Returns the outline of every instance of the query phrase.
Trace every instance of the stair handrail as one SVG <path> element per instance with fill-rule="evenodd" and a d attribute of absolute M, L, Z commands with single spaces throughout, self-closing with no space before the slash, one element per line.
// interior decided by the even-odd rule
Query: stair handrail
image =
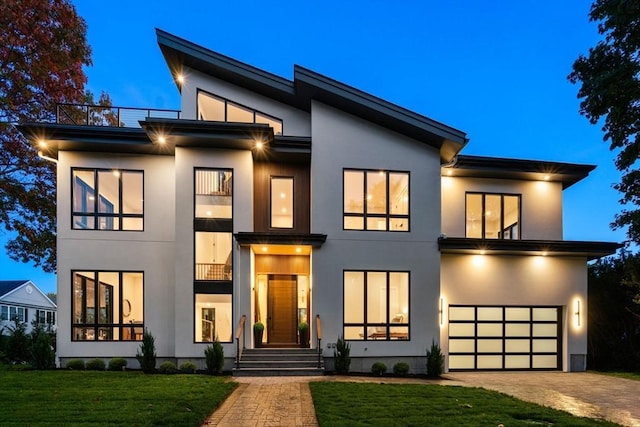
<path fill-rule="evenodd" d="M 245 347 L 245 338 L 244 340 L 245 329 L 246 315 L 242 315 L 239 322 L 236 332 L 235 339 L 236 337 L 236 368 L 240 367 L 241 354 Z M 241 350 L 240 343 L 240 337 L 242 337 L 242 348 Z"/>
<path fill-rule="evenodd" d="M 316 334 L 317 340 L 318 362 L 318 368 L 321 368 L 322 348 L 321 344 L 322 338 L 322 328 L 320 316 L 318 313 L 316 316 Z"/>

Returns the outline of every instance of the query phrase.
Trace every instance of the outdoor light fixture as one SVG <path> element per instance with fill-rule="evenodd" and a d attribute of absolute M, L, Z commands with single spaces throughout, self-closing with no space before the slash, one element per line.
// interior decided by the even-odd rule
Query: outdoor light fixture
<path fill-rule="evenodd" d="M 574 312 L 575 318 L 576 326 L 580 327 L 580 300 L 576 300 L 576 309 L 575 314 Z"/>
<path fill-rule="evenodd" d="M 259 141 L 257 141 L 255 147 L 258 149 L 262 149 L 264 145 L 263 142 Z"/>
<path fill-rule="evenodd" d="M 180 84 L 184 83 L 184 75 L 180 73 L 176 75 L 176 79 Z"/>
<path fill-rule="evenodd" d="M 166 143 L 166 139 L 165 136 L 161 135 L 157 138 L 157 142 L 161 144 L 165 144 Z"/>
<path fill-rule="evenodd" d="M 47 148 L 47 144 L 45 140 L 44 139 L 40 139 L 38 142 L 39 147 L 43 148 Z"/>
<path fill-rule="evenodd" d="M 443 326 L 444 314 L 443 316 L 444 301 L 442 297 L 441 297 L 439 301 L 439 322 L 440 326 Z"/>

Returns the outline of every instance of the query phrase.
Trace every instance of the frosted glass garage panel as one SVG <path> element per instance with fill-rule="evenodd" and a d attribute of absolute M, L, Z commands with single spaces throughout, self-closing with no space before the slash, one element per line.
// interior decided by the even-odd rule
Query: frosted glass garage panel
<path fill-rule="evenodd" d="M 557 339 L 533 339 L 533 353 L 554 353 L 558 351 L 557 344 Z"/>
<path fill-rule="evenodd" d="M 554 321 L 554 322 L 558 320 L 558 308 L 533 308 L 533 320 L 536 321 Z"/>
<path fill-rule="evenodd" d="M 449 339 L 449 353 L 475 353 L 475 339 Z"/>
<path fill-rule="evenodd" d="M 557 324 L 533 324 L 533 337 L 557 337 Z"/>
<path fill-rule="evenodd" d="M 530 324 L 505 324 L 505 337 L 526 337 L 530 336 Z"/>
<path fill-rule="evenodd" d="M 533 364 L 532 368 L 541 369 L 557 369 L 557 355 L 533 355 Z"/>
<path fill-rule="evenodd" d="M 475 307 L 449 307 L 449 321 L 475 321 Z"/>
<path fill-rule="evenodd" d="M 530 321 L 530 308 L 514 307 L 507 307 L 505 310 L 505 320 L 510 321 Z"/>
<path fill-rule="evenodd" d="M 503 335 L 503 328 L 501 323 L 485 323 L 476 325 L 478 329 L 477 336 L 480 337 L 498 337 Z"/>
<path fill-rule="evenodd" d="M 475 369 L 474 361 L 475 363 L 475 356 L 459 355 L 450 355 L 449 358 L 449 369 Z"/>
<path fill-rule="evenodd" d="M 500 307 L 479 307 L 477 313 L 477 321 L 503 321 L 503 309 Z"/>
<path fill-rule="evenodd" d="M 510 339 L 512 340 L 507 339 L 505 342 L 505 353 L 530 353 L 530 339 Z"/>
<path fill-rule="evenodd" d="M 530 356 L 526 355 L 506 355 L 505 358 L 505 369 L 530 369 Z"/>
<path fill-rule="evenodd" d="M 477 345 L 477 353 L 495 353 L 502 352 L 502 339 L 491 339 L 487 340 L 483 338 L 482 340 L 478 340 Z"/>
<path fill-rule="evenodd" d="M 477 369 L 502 369 L 502 356 L 498 355 L 492 356 L 477 356 Z"/>
<path fill-rule="evenodd" d="M 471 337 L 475 335 L 475 329 L 474 324 L 466 323 L 453 323 L 449 325 L 449 337 Z"/>

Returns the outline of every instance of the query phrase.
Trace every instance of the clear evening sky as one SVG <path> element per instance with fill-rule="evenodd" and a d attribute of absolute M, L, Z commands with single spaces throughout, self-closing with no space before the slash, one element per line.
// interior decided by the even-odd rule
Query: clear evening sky
<path fill-rule="evenodd" d="M 603 141 L 600 126 L 594 126 L 578 113 L 577 87 L 566 81 L 574 59 L 599 40 L 596 25 L 587 21 L 591 1 L 512 0 L 494 1 L 461 0 L 447 1 L 368 0 L 282 1 L 170 1 L 74 0 L 78 12 L 88 23 L 88 41 L 93 51 L 93 66 L 87 69 L 88 87 L 97 96 L 102 89 L 110 94 L 115 106 L 180 109 L 179 95 L 155 40 L 155 27 L 285 78 L 292 78 L 293 64 L 298 64 L 466 132 L 470 140 L 463 154 L 543 160 L 598 165 L 588 178 L 564 191 L 564 239 L 569 240 L 623 241 L 625 232 L 608 227 L 619 207 L 619 195 L 611 186 L 619 179 L 608 144 Z M 43 273 L 27 264 L 14 263 L 0 250 L 0 280 L 31 279 L 46 292 L 55 290 L 55 275 Z M 8 235 L 0 233 L 2 242 Z"/>

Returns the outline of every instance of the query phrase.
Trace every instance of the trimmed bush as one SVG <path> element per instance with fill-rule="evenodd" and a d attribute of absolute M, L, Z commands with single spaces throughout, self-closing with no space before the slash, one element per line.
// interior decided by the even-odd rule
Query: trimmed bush
<path fill-rule="evenodd" d="M 136 359 L 137 359 L 143 372 L 148 373 L 152 373 L 155 371 L 156 363 L 155 340 L 154 336 L 145 328 L 142 342 L 136 355 Z"/>
<path fill-rule="evenodd" d="M 32 361 L 35 369 L 44 370 L 55 368 L 55 354 L 50 335 L 42 329 L 41 329 L 34 333 L 32 345 Z"/>
<path fill-rule="evenodd" d="M 397 362 L 393 367 L 393 371 L 394 375 L 399 376 L 404 376 L 408 375 L 409 371 L 410 368 L 408 363 L 403 362 Z"/>
<path fill-rule="evenodd" d="M 94 359 L 86 363 L 86 370 L 93 371 L 104 371 L 106 367 L 106 366 L 105 362 L 101 359 Z"/>
<path fill-rule="evenodd" d="M 385 363 L 381 362 L 376 362 L 372 365 L 371 370 L 371 372 L 375 375 L 377 376 L 381 376 L 386 373 L 387 369 L 387 367 Z"/>
<path fill-rule="evenodd" d="M 122 358 L 111 358 L 108 364 L 108 370 L 111 371 L 124 371 L 128 363 L 126 359 Z"/>
<path fill-rule="evenodd" d="M 162 374 L 175 374 L 179 371 L 178 370 L 176 366 L 175 363 L 174 363 L 170 361 L 166 361 L 161 364 L 159 368 L 159 372 Z"/>
<path fill-rule="evenodd" d="M 224 351 L 222 346 L 217 338 L 212 345 L 207 346 L 204 352 L 206 361 L 206 373 L 210 375 L 217 375 L 221 373 L 224 365 Z"/>
<path fill-rule="evenodd" d="M 196 366 L 194 363 L 190 362 L 185 362 L 181 364 L 179 369 L 181 373 L 186 374 L 194 374 L 196 371 Z"/>
<path fill-rule="evenodd" d="M 350 358 L 350 344 L 345 341 L 342 336 L 339 336 L 336 345 L 334 352 L 334 365 L 336 373 L 341 374 L 345 374 L 349 372 L 351 359 Z"/>
<path fill-rule="evenodd" d="M 431 347 L 427 352 L 427 361 L 426 363 L 427 377 L 434 378 L 440 377 L 444 370 L 444 357 L 438 344 L 433 339 Z"/>
<path fill-rule="evenodd" d="M 85 370 L 85 361 L 81 359 L 72 359 L 67 362 L 66 367 L 67 369 L 74 370 Z"/>

